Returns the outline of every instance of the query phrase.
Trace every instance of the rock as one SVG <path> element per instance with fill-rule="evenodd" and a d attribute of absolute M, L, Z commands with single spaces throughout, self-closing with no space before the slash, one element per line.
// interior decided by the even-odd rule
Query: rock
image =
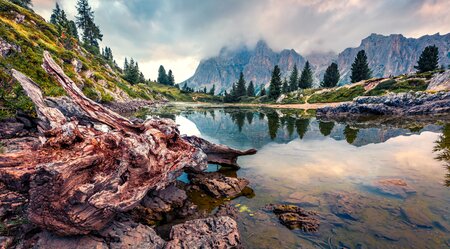
<path fill-rule="evenodd" d="M 355 98 L 353 102 L 341 104 L 333 107 L 329 106 L 317 109 L 317 116 L 322 117 L 327 117 L 336 118 L 349 115 L 353 116 L 368 115 L 414 115 L 437 114 L 450 112 L 450 92 L 439 92 L 435 93 L 417 92 L 409 92 L 407 93 L 389 94 L 382 96 L 368 96 Z"/>
<path fill-rule="evenodd" d="M 0 56 L 3 57 L 9 56 L 10 54 L 14 52 L 19 52 L 20 54 L 21 50 L 20 47 L 17 45 L 11 44 L 0 38 Z"/>
<path fill-rule="evenodd" d="M 174 208 L 178 208 L 182 207 L 184 203 L 187 198 L 186 192 L 178 188 L 173 184 L 172 184 L 165 188 L 166 189 L 154 191 L 148 194 L 141 202 L 143 206 L 152 210 L 156 212 L 168 212 Z"/>
<path fill-rule="evenodd" d="M 231 217 L 232 218 L 236 220 L 238 217 L 238 213 L 239 213 L 238 209 L 234 206 L 227 203 L 228 204 L 223 204 L 219 206 L 217 211 L 215 214 L 216 217 L 225 216 Z"/>
<path fill-rule="evenodd" d="M 11 248 L 11 247 L 13 243 L 13 237 L 1 236 L 0 237 L 0 249 L 6 249 Z"/>
<path fill-rule="evenodd" d="M 151 227 L 136 223 L 128 221 L 129 222 L 122 222 L 114 221 L 110 226 L 100 232 L 100 234 L 109 245 L 109 249 L 145 249 L 150 248 L 155 249 L 159 249 L 163 248 L 166 242 L 158 236 L 154 230 Z"/>
<path fill-rule="evenodd" d="M 8 190 L 4 184 L 0 182 L 0 218 L 8 214 L 16 213 L 22 209 L 23 209 L 27 202 L 27 200 L 24 196 L 19 193 Z"/>
<path fill-rule="evenodd" d="M 283 225 L 284 225 L 290 229 L 300 229 L 305 232 L 317 232 L 320 224 L 319 220 L 315 217 L 318 213 L 311 211 L 309 211 L 295 205 L 287 205 L 279 204 L 273 205 L 273 204 L 265 207 L 266 210 L 269 210 L 276 214 Z"/>
<path fill-rule="evenodd" d="M 416 192 L 413 188 L 408 185 L 404 180 L 400 179 L 382 179 L 374 181 L 371 185 L 366 186 L 382 194 L 384 194 L 396 197 L 402 198 L 406 198 L 407 196 Z"/>
<path fill-rule="evenodd" d="M 15 16 L 14 21 L 19 24 L 23 23 L 25 19 L 25 15 L 19 13 L 15 13 Z"/>
<path fill-rule="evenodd" d="M 401 212 L 404 218 L 410 223 L 420 228 L 424 228 L 429 229 L 433 228 L 433 222 L 428 218 L 426 214 L 424 214 L 421 210 L 416 207 L 401 207 Z"/>
<path fill-rule="evenodd" d="M 219 249 L 232 248 L 241 248 L 240 236 L 238 230 L 237 223 L 229 217 L 222 216 L 220 217 L 213 217 L 188 221 L 185 223 L 173 226 L 170 235 L 170 241 L 168 241 L 165 248 L 169 249 L 188 248 L 215 248 Z"/>
<path fill-rule="evenodd" d="M 302 193 L 303 192 L 295 192 L 291 194 L 290 194 L 286 200 L 286 202 L 293 203 L 294 203 L 300 206 L 307 207 L 318 207 L 320 204 L 320 199 L 316 197 Z"/>
<path fill-rule="evenodd" d="M 107 245 L 102 239 L 91 236 L 81 236 L 61 237 L 49 232 L 45 231 L 35 235 L 37 241 L 36 241 L 32 247 L 34 249 L 108 249 Z"/>
<path fill-rule="evenodd" d="M 25 127 L 23 123 L 18 122 L 14 119 L 9 119 L 7 120 L 2 120 L 2 122 L 0 122 L 0 137 L 3 139 L 9 138 L 18 137 L 22 136 L 23 134 L 27 134 L 27 131 L 24 129 Z"/>
<path fill-rule="evenodd" d="M 435 74 L 433 78 L 431 80 L 428 86 L 427 90 L 430 91 L 449 91 L 450 89 L 450 70 L 447 70 L 443 73 Z"/>
<path fill-rule="evenodd" d="M 325 200 L 329 203 L 330 211 L 337 216 L 341 218 L 355 221 L 360 219 L 360 214 L 363 207 L 361 201 L 359 200 L 360 196 L 357 194 L 345 192 L 338 192 L 334 193 L 324 193 Z"/>
<path fill-rule="evenodd" d="M 46 105 L 52 108 L 55 108 L 59 110 L 64 116 L 74 118 L 81 124 L 84 125 L 89 125 L 95 122 L 97 122 L 96 121 L 87 115 L 85 111 L 80 108 L 72 99 L 66 96 L 62 96 L 64 97 L 47 97 L 45 100 Z"/>
<path fill-rule="evenodd" d="M 249 183 L 247 179 L 239 178 L 227 177 L 217 172 L 212 172 L 208 173 L 195 173 L 189 174 L 189 178 L 192 184 L 198 186 L 209 194 L 216 198 L 234 198 L 242 194 L 242 192 Z"/>
<path fill-rule="evenodd" d="M 74 57 L 71 61 L 72 66 L 73 64 L 74 70 L 76 73 L 80 73 L 82 69 L 83 65 L 81 61 L 75 58 Z"/>

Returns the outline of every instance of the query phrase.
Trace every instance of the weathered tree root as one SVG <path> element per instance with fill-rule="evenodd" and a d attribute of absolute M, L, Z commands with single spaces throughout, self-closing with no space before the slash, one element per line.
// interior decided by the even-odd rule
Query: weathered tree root
<path fill-rule="evenodd" d="M 101 230 L 119 212 L 127 211 L 136 206 L 151 189 L 161 189 L 176 179 L 183 169 L 190 168 L 196 171 L 205 170 L 207 163 L 207 156 L 199 146 L 180 136 L 175 123 L 165 119 L 152 119 L 142 123 L 135 123 L 85 97 L 76 85 L 53 60 L 48 52 L 44 52 L 44 69 L 58 81 L 66 91 L 71 99 L 93 120 L 111 127 L 111 131 L 106 132 L 79 125 L 77 121 L 66 117 L 57 109 L 46 106 L 40 89 L 32 80 L 17 71 L 13 71 L 13 75 L 21 85 L 35 104 L 40 122 L 39 126 L 45 137 L 42 146 L 34 151 L 23 151 L 0 155 L 0 180 L 19 191 L 26 193 L 29 187 L 29 199 L 28 215 L 30 221 L 41 227 L 61 235 L 87 234 L 92 231 Z M 233 154 L 236 150 L 229 149 Z"/>

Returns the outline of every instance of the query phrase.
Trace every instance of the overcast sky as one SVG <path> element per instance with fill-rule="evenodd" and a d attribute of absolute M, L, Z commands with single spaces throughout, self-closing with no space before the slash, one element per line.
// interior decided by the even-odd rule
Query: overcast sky
<path fill-rule="evenodd" d="M 226 46 L 232 47 L 242 44 L 254 46 L 259 39 L 264 39 L 274 49 L 292 48 L 303 55 L 316 51 L 332 51 L 339 52 L 347 47 L 358 46 L 361 40 L 372 33 L 386 34 L 401 33 L 408 37 L 418 37 L 439 32 L 443 34 L 450 32 L 450 0 L 89 0 L 95 12 L 95 20 L 104 34 L 103 45 L 111 47 L 115 57 L 121 66 L 124 56 L 135 58 L 146 76 L 156 80 L 158 65 L 164 65 L 167 70 L 172 68 L 178 83 L 192 76 L 201 59 L 217 55 L 221 47 Z M 56 0 L 33 0 L 34 10 L 48 20 Z M 60 4 L 72 19 L 76 15 L 75 0 L 58 0 Z"/>

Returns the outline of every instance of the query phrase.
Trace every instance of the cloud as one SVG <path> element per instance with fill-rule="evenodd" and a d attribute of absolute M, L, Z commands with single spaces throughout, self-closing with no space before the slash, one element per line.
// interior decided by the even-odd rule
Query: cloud
<path fill-rule="evenodd" d="M 90 1 L 95 11 L 95 19 L 104 34 L 103 44 L 111 47 L 116 58 L 121 62 L 125 56 L 135 58 L 146 76 L 155 80 L 159 64 L 173 70 L 178 81 L 182 81 L 193 74 L 198 63 L 201 59 L 216 55 L 223 46 L 235 47 L 244 44 L 252 47 L 260 39 L 265 39 L 272 48 L 279 50 L 286 48 L 293 48 L 302 54 L 306 54 L 312 51 L 333 51 L 338 52 L 349 46 L 357 46 L 363 38 L 372 33 L 390 34 L 399 33 L 414 37 L 438 32 L 445 33 L 450 32 L 450 17 L 447 12 L 450 7 L 449 0 L 343 0 L 339 1 L 329 0 L 166 0 L 97 0 Z M 48 19 L 55 1 L 47 0 L 34 0 L 35 10 Z M 76 0 L 59 0 L 62 6 L 72 18 L 76 13 Z"/>

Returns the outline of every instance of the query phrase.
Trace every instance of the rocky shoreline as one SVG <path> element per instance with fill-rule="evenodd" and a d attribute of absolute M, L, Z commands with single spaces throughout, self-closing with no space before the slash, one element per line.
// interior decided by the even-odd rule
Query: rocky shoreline
<path fill-rule="evenodd" d="M 317 109 L 316 114 L 319 117 L 329 117 L 333 118 L 347 116 L 360 116 L 381 115 L 400 116 L 419 115 L 442 114 L 450 113 L 450 92 L 443 92 L 432 93 L 426 92 L 413 92 L 394 94 L 390 94 L 382 96 L 376 96 L 358 97 L 349 103 L 345 103 L 332 107 L 324 107 Z"/>

